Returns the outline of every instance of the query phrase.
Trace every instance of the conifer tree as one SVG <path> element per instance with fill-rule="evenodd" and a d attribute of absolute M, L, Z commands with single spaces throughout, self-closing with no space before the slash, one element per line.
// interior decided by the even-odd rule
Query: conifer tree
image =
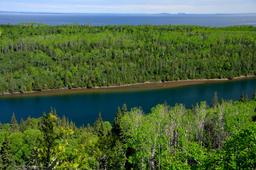
<path fill-rule="evenodd" d="M 12 131 L 15 131 L 19 130 L 19 126 L 14 112 L 11 119 L 11 127 Z"/>
<path fill-rule="evenodd" d="M 1 166 L 0 168 L 4 170 L 9 169 L 11 167 L 12 163 L 12 157 L 10 151 L 10 143 L 9 139 L 5 137 L 5 138 L 0 149 L 0 166 Z"/>
<path fill-rule="evenodd" d="M 120 122 L 121 117 L 125 114 L 126 111 L 127 113 L 127 105 L 125 104 L 121 107 L 123 108 L 118 107 L 114 120 L 113 127 L 112 131 L 114 135 L 115 135 L 119 138 L 121 137 L 121 133 Z"/>
<path fill-rule="evenodd" d="M 212 103 L 213 107 L 216 107 L 219 101 L 218 100 L 218 93 L 216 92 L 214 92 L 214 95 L 212 99 Z"/>
<path fill-rule="evenodd" d="M 99 113 L 99 114 L 94 127 L 99 136 L 104 136 L 104 124 L 101 113 Z"/>
<path fill-rule="evenodd" d="M 51 157 L 53 152 L 53 148 L 55 145 L 56 140 L 58 137 L 59 136 L 55 133 L 54 129 L 56 126 L 57 120 L 57 116 L 53 113 L 49 113 L 51 114 L 44 115 L 40 123 L 40 129 L 43 134 L 43 140 L 41 143 L 42 147 L 41 152 L 41 159 L 42 163 L 45 168 L 50 168 L 48 167 L 52 166 L 51 161 Z"/>

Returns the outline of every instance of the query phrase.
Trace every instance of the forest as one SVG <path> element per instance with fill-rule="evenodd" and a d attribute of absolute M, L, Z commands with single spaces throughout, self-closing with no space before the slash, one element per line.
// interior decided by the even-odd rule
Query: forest
<path fill-rule="evenodd" d="M 50 89 L 56 89 L 87 88 L 116 85 L 129 84 L 150 81 L 163 81 L 210 78 L 231 78 L 243 75 L 256 75 L 256 27 L 250 26 L 239 26 L 218 28 L 193 26 L 127 26 L 96 26 L 74 25 L 51 26 L 36 24 L 22 24 L 20 25 L 0 25 L 0 94 L 19 92 L 23 93 L 31 91 L 40 91 Z"/>
<path fill-rule="evenodd" d="M 145 113 L 139 108 L 134 108 L 130 110 L 125 106 L 118 108 L 113 122 L 104 121 L 100 114 L 94 124 L 80 127 L 76 127 L 73 122 L 64 117 L 60 118 L 55 111 L 42 115 L 40 118 L 28 118 L 24 120 L 17 121 L 14 114 L 10 123 L 0 124 L 0 169 L 102 169 L 141 169 L 139 170 L 148 169 L 152 170 L 161 169 L 256 169 L 256 93 L 251 100 L 242 97 L 240 101 L 219 101 L 216 97 L 212 106 L 207 106 L 206 102 L 202 102 L 194 107 L 189 109 L 180 104 L 173 107 L 164 104 L 153 107 L 149 113 Z"/>

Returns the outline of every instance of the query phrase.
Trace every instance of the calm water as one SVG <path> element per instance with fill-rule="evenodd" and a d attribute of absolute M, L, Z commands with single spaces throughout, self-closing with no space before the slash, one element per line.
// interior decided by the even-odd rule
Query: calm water
<path fill-rule="evenodd" d="M 143 25 L 147 24 L 151 25 L 180 24 L 190 25 L 213 26 L 220 26 L 243 25 L 256 25 L 256 14 L 231 14 L 227 15 L 223 14 L 202 15 L 190 14 L 174 14 L 170 15 L 164 14 L 146 15 L 138 14 L 103 14 L 65 14 L 29 13 L 14 13 L 0 12 L 0 24 L 9 24 L 32 23 L 39 23 L 53 25 L 74 24 L 97 25 Z"/>
<path fill-rule="evenodd" d="M 94 122 L 99 112 L 101 112 L 104 119 L 107 120 L 113 120 L 117 107 L 126 103 L 129 108 L 134 107 L 141 106 L 145 112 L 148 112 L 153 105 L 166 103 L 172 106 L 176 103 L 182 103 L 188 107 L 190 107 L 203 100 L 210 104 L 215 91 L 218 92 L 219 98 L 236 100 L 240 98 L 241 94 L 246 94 L 250 97 L 256 90 L 256 79 L 250 79 L 252 80 L 228 81 L 230 82 L 196 85 L 174 88 L 153 90 L 126 92 L 116 92 L 100 93 L 80 94 L 57 96 L 31 97 L 5 98 L 0 98 L 0 122 L 6 122 L 10 121 L 12 114 L 15 113 L 18 119 L 30 116 L 35 117 L 39 117 L 42 112 L 48 112 L 52 107 L 56 109 L 59 115 L 65 115 L 79 126 L 85 124 Z"/>

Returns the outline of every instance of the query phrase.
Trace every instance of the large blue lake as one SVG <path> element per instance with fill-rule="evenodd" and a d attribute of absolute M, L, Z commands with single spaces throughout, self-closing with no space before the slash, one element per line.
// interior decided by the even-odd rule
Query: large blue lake
<path fill-rule="evenodd" d="M 60 14 L 38 13 L 20 13 L 0 12 L 0 24 L 10 24 L 33 23 L 39 23 L 53 25 L 73 24 L 94 25 L 98 26 L 101 25 L 160 25 L 173 24 L 178 25 L 182 24 L 189 25 L 212 26 L 220 26 L 243 25 L 256 25 L 256 14 L 206 14 L 202 15 L 196 14 L 156 14 L 152 15 L 140 14 Z"/>
<path fill-rule="evenodd" d="M 79 126 L 83 124 L 92 123 L 96 120 L 99 112 L 101 112 L 104 119 L 112 121 L 118 106 L 122 106 L 123 104 L 127 104 L 128 108 L 135 107 L 141 107 L 145 112 L 149 112 L 151 107 L 155 106 L 157 104 L 161 104 L 166 103 L 172 106 L 178 103 L 183 103 L 185 106 L 190 107 L 201 101 L 206 101 L 210 106 L 214 92 L 217 92 L 220 99 L 230 100 L 228 99 L 238 100 L 242 94 L 248 95 L 250 98 L 256 90 L 256 79 L 251 79 L 249 80 L 240 80 L 198 85 L 194 85 L 175 88 L 137 91 L 109 92 L 78 94 L 58 96 L 17 97 L 7 98 L 0 98 L 0 122 L 9 122 L 13 113 L 15 113 L 18 119 L 25 118 L 29 116 L 34 117 L 39 117 L 44 112 L 48 112 L 52 108 L 57 110 L 57 112 L 60 116 L 65 115 Z"/>

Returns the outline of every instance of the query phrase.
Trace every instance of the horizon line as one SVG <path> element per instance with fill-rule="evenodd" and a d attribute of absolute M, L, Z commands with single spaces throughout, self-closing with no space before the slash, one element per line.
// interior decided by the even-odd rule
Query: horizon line
<path fill-rule="evenodd" d="M 43 12 L 25 11 L 1 11 L 0 9 L 0 13 L 22 13 L 39 14 L 112 14 L 133 15 L 245 15 L 256 14 L 256 12 L 252 12 L 246 13 L 247 12 L 233 13 L 189 13 L 183 12 L 169 13 L 167 12 L 151 13 L 144 12 L 140 13 L 130 13 L 110 12 L 101 12 L 103 13 L 95 12 L 49 12 Z"/>

